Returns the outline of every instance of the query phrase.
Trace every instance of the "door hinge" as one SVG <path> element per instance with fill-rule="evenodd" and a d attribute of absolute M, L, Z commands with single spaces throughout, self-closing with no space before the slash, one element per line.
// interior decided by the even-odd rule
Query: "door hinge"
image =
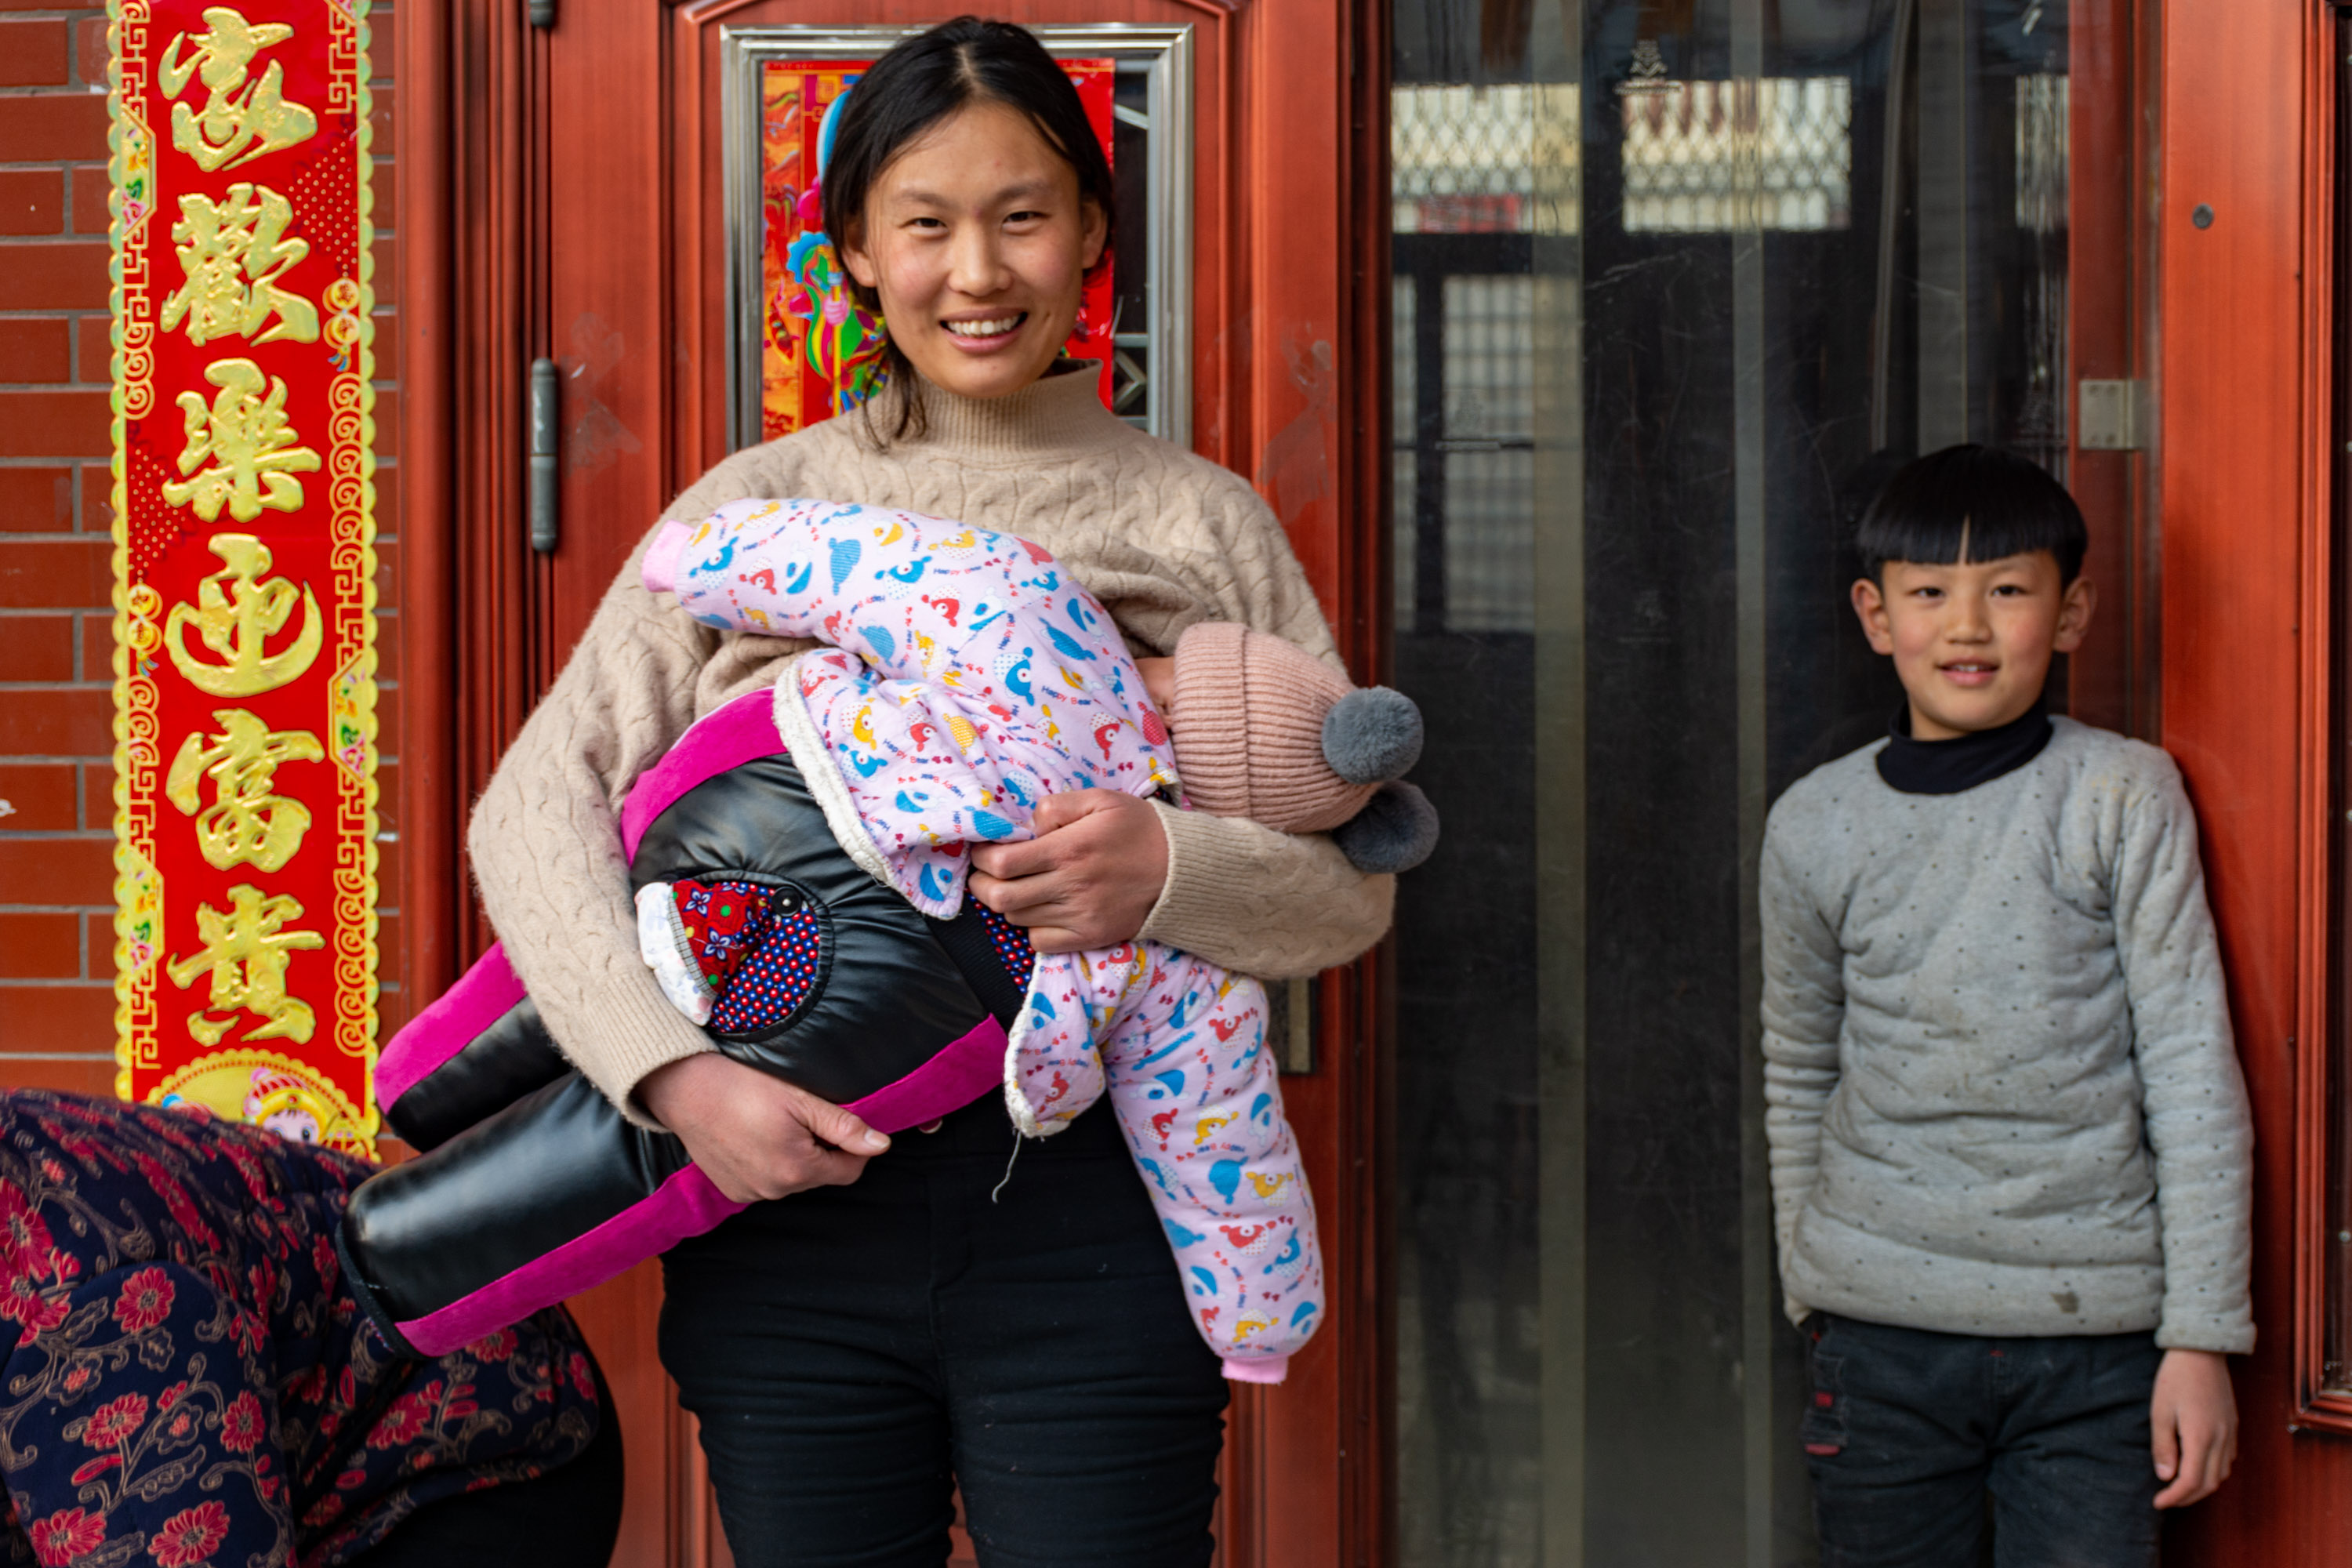
<path fill-rule="evenodd" d="M 527 12 L 530 26 L 543 30 L 551 29 L 555 22 L 556 0 L 527 0 Z"/>
<path fill-rule="evenodd" d="M 531 362 L 528 397 L 528 521 L 531 547 L 540 553 L 553 553 L 560 543 L 558 470 L 561 390 L 558 367 L 552 359 L 541 357 Z"/>
<path fill-rule="evenodd" d="M 2078 383 L 2077 446 L 2084 450 L 2129 451 L 2146 448 L 2153 433 L 2146 381 L 2137 379 L 2085 379 Z"/>

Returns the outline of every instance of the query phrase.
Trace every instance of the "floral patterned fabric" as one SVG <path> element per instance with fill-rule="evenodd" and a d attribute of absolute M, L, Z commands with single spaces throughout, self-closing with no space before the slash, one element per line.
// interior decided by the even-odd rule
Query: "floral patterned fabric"
<path fill-rule="evenodd" d="M 596 1433 L 601 1416 L 593 1373 L 569 1317 L 554 1310 L 429 1363 L 394 1358 L 345 1291 L 331 1238 L 351 1192 L 370 1166 L 258 1130 L 176 1111 L 22 1089 L 0 1095 L 0 1311 L 16 1330 L 0 1387 L 0 1469 L 8 1501 L 0 1543 L 5 1561 L 57 1568 L 330 1566 L 359 1555 L 421 1506 L 457 1493 L 537 1477 L 578 1457 Z"/>

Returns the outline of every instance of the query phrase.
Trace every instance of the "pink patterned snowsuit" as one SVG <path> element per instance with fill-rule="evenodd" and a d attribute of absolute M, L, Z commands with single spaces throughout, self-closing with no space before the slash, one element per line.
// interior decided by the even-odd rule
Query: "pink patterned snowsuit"
<path fill-rule="evenodd" d="M 1179 787 L 1169 736 L 1108 612 L 1043 549 L 1024 541 L 915 514 L 819 501 L 732 501 L 701 524 L 669 523 L 646 558 L 647 587 L 675 590 L 683 607 L 707 625 L 829 643 L 797 658 L 776 687 L 776 724 L 845 852 L 926 914 L 950 919 L 963 906 L 970 844 L 1027 840 L 1033 808 L 1048 795 L 1103 786 L 1140 796 Z M 1265 1038 L 1268 1009 L 1260 984 L 1153 942 L 1134 942 L 1104 951 L 1038 955 L 1024 1007 L 1008 1042 L 1003 1093 L 1013 1123 L 1028 1136 L 1051 1136 L 1108 1091 L 1188 1284 L 1197 1324 L 1232 1378 L 1275 1383 L 1323 1315 L 1322 1270 L 1310 1196 Z"/>

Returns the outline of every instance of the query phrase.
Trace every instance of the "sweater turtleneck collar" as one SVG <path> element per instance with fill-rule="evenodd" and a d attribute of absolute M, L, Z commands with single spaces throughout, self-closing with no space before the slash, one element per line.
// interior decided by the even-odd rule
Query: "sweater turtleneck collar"
<path fill-rule="evenodd" d="M 1934 795 L 1960 794 L 2028 764 L 2044 749 L 2054 731 L 2043 701 L 2039 699 L 2026 713 L 2001 727 L 1940 741 L 1923 741 L 1912 737 L 1908 702 L 1899 705 L 1890 724 L 1890 740 L 1875 759 L 1878 773 L 1886 784 L 1901 793 Z"/>
<path fill-rule="evenodd" d="M 916 376 L 911 390 L 924 416 L 923 432 L 896 444 L 924 448 L 976 463 L 1005 463 L 1055 454 L 1069 455 L 1104 448 L 1132 431 L 1102 405 L 1098 394 L 1099 366 L 1092 362 L 1066 362 L 1068 368 L 1059 367 L 1027 386 L 998 398 L 974 399 L 954 395 Z"/>

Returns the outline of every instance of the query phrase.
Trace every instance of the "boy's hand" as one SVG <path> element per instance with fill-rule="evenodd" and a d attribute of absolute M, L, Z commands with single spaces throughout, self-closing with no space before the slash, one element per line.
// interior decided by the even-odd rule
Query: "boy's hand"
<path fill-rule="evenodd" d="M 1136 938 L 1157 902 L 1167 880 L 1168 844 L 1158 817 L 1147 801 L 1118 791 L 1097 788 L 1046 796 L 1031 819 L 1037 837 L 1025 842 L 976 846 L 968 885 L 974 898 L 1026 930 L 1040 952 L 1078 952 L 1114 946 Z"/>
<path fill-rule="evenodd" d="M 1150 704 L 1171 728 L 1175 725 L 1175 658 L 1164 657 L 1138 658 L 1134 662 Z"/>
<path fill-rule="evenodd" d="M 680 1138 L 696 1163 L 728 1198 L 740 1204 L 772 1199 L 816 1186 L 847 1184 L 858 1179 L 868 1158 L 887 1149 L 890 1141 L 848 1110 L 712 1050 L 667 1064 L 644 1079 L 635 1094 L 647 1111 Z"/>
<path fill-rule="evenodd" d="M 2166 1352 L 2156 1378 L 2151 1404 L 2155 1470 L 2159 1479 L 2168 1483 L 2154 1500 L 2158 1510 L 2185 1507 L 2210 1495 L 2228 1476 L 2235 1460 L 2237 1423 L 2232 1386 L 2224 1355 L 2212 1352 L 2176 1349 Z"/>

